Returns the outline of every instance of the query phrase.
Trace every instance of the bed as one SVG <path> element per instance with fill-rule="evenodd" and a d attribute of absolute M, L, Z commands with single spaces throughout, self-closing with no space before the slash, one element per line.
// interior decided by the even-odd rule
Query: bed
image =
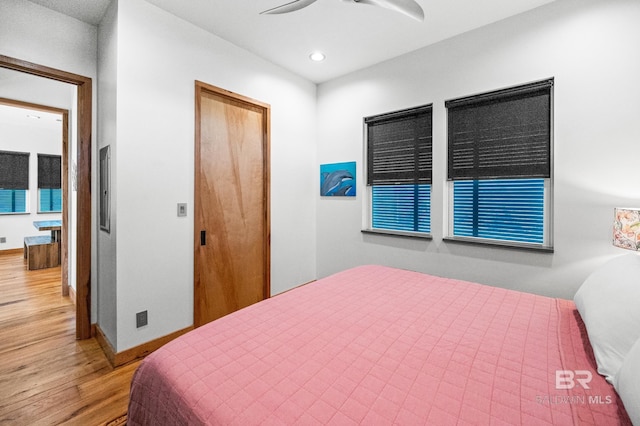
<path fill-rule="evenodd" d="M 349 269 L 266 300 L 215 321 L 186 334 L 155 351 L 142 362 L 132 379 L 128 418 L 128 425 L 254 425 L 389 424 L 572 425 L 632 425 L 626 406 L 638 404 L 640 400 L 623 402 L 612 384 L 600 374 L 584 322 L 573 301 L 552 298 L 387 267 L 370 265 Z M 636 385 L 631 381 L 629 395 L 635 399 Z M 626 367 L 630 376 L 637 373 L 634 365 Z M 640 360 L 640 344 L 633 348 Z"/>

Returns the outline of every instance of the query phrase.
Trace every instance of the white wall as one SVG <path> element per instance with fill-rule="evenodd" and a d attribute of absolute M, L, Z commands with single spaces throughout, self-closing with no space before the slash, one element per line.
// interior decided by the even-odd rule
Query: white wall
<path fill-rule="evenodd" d="M 97 28 L 93 26 L 24 0 L 1 0 L 0 5 L 0 54 L 70 72 L 92 78 L 95 86 L 97 47 Z M 71 106 L 61 104 L 59 99 L 54 100 L 54 94 L 37 88 L 46 86 L 50 83 L 35 83 L 21 95 L 16 95 L 17 84 L 9 83 L 4 87 L 7 91 L 6 97 L 62 108 L 70 109 L 70 119 L 75 122 L 75 104 Z M 97 264 L 95 227 L 93 227 L 92 244 L 92 322 L 96 322 L 97 316 L 96 268 Z M 94 89 L 93 106 L 93 128 L 92 134 L 96 136 L 96 94 Z M 75 264 L 70 268 L 71 286 L 75 276 Z M 76 136 L 74 127 L 71 134 L 72 142 Z M 72 244 L 70 249 L 73 254 L 76 249 Z M 95 193 L 95 178 L 93 184 L 93 193 Z M 72 91 L 66 98 L 73 97 Z M 95 200 L 92 209 L 95 213 Z M 0 89 L 0 97 L 4 95 Z"/>
<path fill-rule="evenodd" d="M 141 0 L 128 0 L 118 4 L 117 53 L 117 154 L 111 165 L 115 168 L 117 235 L 117 350 L 121 351 L 193 325 L 194 161 L 195 79 L 271 104 L 271 133 L 272 293 L 278 293 L 315 278 L 315 191 L 315 85 L 294 75 Z M 135 313 L 148 310 L 148 326 L 135 329 Z M 177 218 L 176 207 L 179 202 L 188 203 L 188 218 Z"/>
<path fill-rule="evenodd" d="M 109 145 L 111 157 L 117 158 L 117 21 L 118 2 L 114 1 L 110 5 L 98 29 L 98 119 L 99 123 L 95 174 L 99 180 L 100 149 Z M 116 170 L 114 166 L 111 170 L 111 209 L 110 232 L 99 229 L 97 234 L 98 278 L 98 322 L 101 330 L 113 348 L 115 348 L 117 333 L 116 238 L 117 234 L 116 217 L 114 213 L 117 200 L 116 185 Z"/>
<path fill-rule="evenodd" d="M 38 213 L 38 188 L 37 184 L 38 154 L 61 155 L 62 147 L 62 123 L 55 119 L 61 119 L 61 115 L 34 111 L 26 109 L 0 105 L 0 150 L 8 151 L 29 152 L 29 171 L 28 214 L 18 214 L 0 215 L 0 237 L 6 237 L 6 243 L 0 245 L 0 250 L 23 248 L 24 237 L 38 235 L 50 235 L 50 231 L 37 231 L 32 223 L 37 220 L 61 220 L 61 213 Z M 41 117 L 40 119 L 26 118 L 27 113 Z"/>
<path fill-rule="evenodd" d="M 639 94 L 640 56 L 637 49 L 640 36 L 640 3 L 636 0 L 559 0 L 548 5 L 321 85 L 318 89 L 318 164 L 356 160 L 360 174 L 363 162 L 363 117 L 433 102 L 433 141 L 432 242 L 360 233 L 364 201 L 363 175 L 356 200 L 317 199 L 318 276 L 323 276 L 358 264 L 377 263 L 570 299 L 589 272 L 609 258 L 624 253 L 610 245 L 614 206 L 640 205 L 640 187 L 637 183 L 637 147 L 640 140 L 640 129 L 636 124 L 640 113 Z M 554 76 L 555 140 L 554 220 L 555 254 L 549 254 L 447 243 L 442 240 L 446 222 L 446 121 L 445 100 L 543 79 Z"/>
<path fill-rule="evenodd" d="M 0 51 L 5 55 L 90 77 L 95 77 L 96 45 L 96 27 L 53 11 L 25 0 L 1 0 L 0 5 Z"/>

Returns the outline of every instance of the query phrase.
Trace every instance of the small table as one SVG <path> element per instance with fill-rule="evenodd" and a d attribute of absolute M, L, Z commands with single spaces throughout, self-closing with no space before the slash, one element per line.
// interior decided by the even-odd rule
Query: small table
<path fill-rule="evenodd" d="M 58 266 L 60 263 L 62 247 L 61 246 L 60 236 L 62 232 L 62 220 L 37 220 L 32 223 L 38 231 L 51 231 L 51 242 L 40 247 L 44 256 L 53 260 L 49 260 L 46 267 Z M 25 255 L 26 257 L 27 246 L 25 242 Z"/>
<path fill-rule="evenodd" d="M 34 227 L 40 231 L 45 231 L 47 230 L 51 231 L 52 242 L 60 242 L 61 237 L 61 233 L 62 221 L 60 220 L 48 220 L 46 221 L 33 221 Z"/>

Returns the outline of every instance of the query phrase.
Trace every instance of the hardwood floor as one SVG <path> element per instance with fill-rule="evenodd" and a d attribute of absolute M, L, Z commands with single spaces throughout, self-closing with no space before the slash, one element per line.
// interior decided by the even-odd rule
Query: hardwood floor
<path fill-rule="evenodd" d="M 94 425 L 106 425 L 126 413 L 129 395 L 129 386 L 132 375 L 139 362 L 135 362 L 113 369 L 95 339 L 79 341 L 75 340 L 75 307 L 68 297 L 61 297 L 60 267 L 27 272 L 21 252 L 10 254 L 0 254 L 0 425 L 57 425 L 61 424 Z"/>

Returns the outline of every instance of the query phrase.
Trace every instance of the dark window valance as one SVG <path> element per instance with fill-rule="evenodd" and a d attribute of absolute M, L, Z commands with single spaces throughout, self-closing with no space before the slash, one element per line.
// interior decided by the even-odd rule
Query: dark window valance
<path fill-rule="evenodd" d="M 16 152 L 0 151 L 0 189 L 27 190 L 29 189 L 29 153 Z"/>
<path fill-rule="evenodd" d="M 364 118 L 367 125 L 367 171 L 367 185 L 374 185 L 413 184 L 431 183 L 432 175 L 432 107 L 430 105 L 421 107 Z"/>
<path fill-rule="evenodd" d="M 516 87 L 448 101 L 444 103 L 448 110 L 448 180 L 511 178 L 549 178 L 551 171 L 551 92 L 553 85 L 552 79 Z"/>
<path fill-rule="evenodd" d="M 61 188 L 61 156 L 57 155 L 38 154 L 38 189 L 57 189 Z"/>

